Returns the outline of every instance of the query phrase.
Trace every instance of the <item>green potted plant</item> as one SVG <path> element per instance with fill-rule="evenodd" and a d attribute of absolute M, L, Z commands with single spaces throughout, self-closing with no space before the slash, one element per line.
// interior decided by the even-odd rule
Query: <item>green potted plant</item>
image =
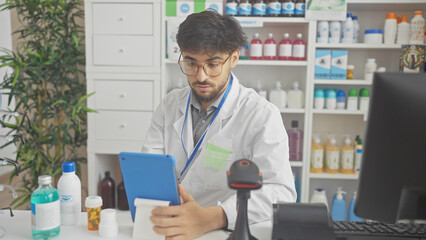
<path fill-rule="evenodd" d="M 86 107 L 85 100 L 92 94 L 86 95 L 84 67 L 85 60 L 84 45 L 84 32 L 78 21 L 83 20 L 82 0 L 6 0 L 4 4 L 0 5 L 0 10 L 9 9 L 15 10 L 22 25 L 14 34 L 18 35 L 18 45 L 16 51 L 1 50 L 0 57 L 0 68 L 7 67 L 11 70 L 4 78 L 0 86 L 4 93 L 9 95 L 8 104 L 15 98 L 16 105 L 15 109 L 8 109 L 12 112 L 21 113 L 20 116 L 3 112 L 1 116 L 5 126 L 11 130 L 8 134 L 22 136 L 23 141 L 11 141 L 3 146 L 14 143 L 17 145 L 17 167 L 11 175 L 10 180 L 16 177 L 16 172 L 22 178 L 23 188 L 17 190 L 20 196 L 11 203 L 16 207 L 26 204 L 30 201 L 31 193 L 38 185 L 37 180 L 38 176 L 46 174 L 51 175 L 55 185 L 61 173 L 61 164 L 66 161 L 75 161 L 79 173 L 81 168 L 80 163 L 87 161 L 79 150 L 86 145 L 87 132 L 86 127 L 86 113 L 94 111 Z M 13 116 L 16 120 L 14 124 L 8 122 L 7 116 Z"/>

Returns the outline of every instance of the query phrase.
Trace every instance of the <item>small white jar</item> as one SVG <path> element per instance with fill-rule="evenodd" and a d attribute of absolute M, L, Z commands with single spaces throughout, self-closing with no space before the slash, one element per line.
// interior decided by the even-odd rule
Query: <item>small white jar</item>
<path fill-rule="evenodd" d="M 379 29 L 367 29 L 369 30 L 365 30 L 364 35 L 364 43 L 375 44 L 382 44 L 383 42 L 383 30 Z"/>

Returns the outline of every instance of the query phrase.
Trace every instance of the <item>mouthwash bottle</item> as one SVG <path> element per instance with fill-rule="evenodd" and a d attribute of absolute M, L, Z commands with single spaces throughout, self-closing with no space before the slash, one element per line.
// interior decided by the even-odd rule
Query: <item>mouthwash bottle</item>
<path fill-rule="evenodd" d="M 32 234 L 34 239 L 41 239 L 54 237 L 60 234 L 60 208 L 59 193 L 55 188 L 51 186 L 52 178 L 48 175 L 42 175 L 38 177 L 38 181 L 39 187 L 32 193 L 31 198 L 31 202 Z"/>

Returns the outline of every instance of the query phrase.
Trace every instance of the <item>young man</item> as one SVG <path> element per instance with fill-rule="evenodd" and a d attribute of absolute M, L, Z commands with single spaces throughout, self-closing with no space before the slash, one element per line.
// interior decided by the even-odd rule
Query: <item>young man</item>
<path fill-rule="evenodd" d="M 176 167 L 179 180 L 179 192 L 183 201 L 183 205 L 157 208 L 152 211 L 151 221 L 155 224 L 154 230 L 170 239 L 194 239 L 209 231 L 226 227 L 234 228 L 237 214 L 236 209 L 236 191 L 228 188 L 226 172 L 235 160 L 248 159 L 256 163 L 262 173 L 264 187 L 251 193 L 248 208 L 249 223 L 253 223 L 272 219 L 272 204 L 281 201 L 293 202 L 296 198 L 293 177 L 288 159 L 288 139 L 279 110 L 273 105 L 253 91 L 240 85 L 236 77 L 230 70 L 236 66 L 239 56 L 239 47 L 245 46 L 245 36 L 238 22 L 230 16 L 222 16 L 212 11 L 207 11 L 191 15 L 180 25 L 176 40 L 181 50 L 179 65 L 182 71 L 187 77 L 189 87 L 172 91 L 165 98 L 155 112 L 143 148 L 143 152 L 169 154 L 176 158 Z M 173 216 L 168 219 L 163 216 Z"/>

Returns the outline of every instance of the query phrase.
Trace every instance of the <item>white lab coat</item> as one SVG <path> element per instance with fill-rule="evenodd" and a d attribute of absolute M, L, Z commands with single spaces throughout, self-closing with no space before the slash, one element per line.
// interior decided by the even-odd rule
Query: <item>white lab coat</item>
<path fill-rule="evenodd" d="M 296 201 L 296 194 L 294 180 L 289 161 L 288 137 L 278 108 L 260 96 L 254 90 L 241 86 L 234 74 L 232 87 L 222 108 L 208 131 L 195 159 L 181 182 L 183 186 L 195 199 L 202 206 L 221 206 L 227 215 L 228 223 L 228 228 L 233 229 L 236 221 L 236 191 L 228 188 L 226 172 L 234 160 L 247 159 L 254 161 L 262 173 L 263 179 L 263 187 L 259 190 L 252 191 L 248 204 L 248 211 L 249 223 L 259 222 L 272 219 L 272 204 L 279 201 L 292 202 Z M 181 132 L 185 116 L 186 106 L 190 90 L 189 86 L 182 89 L 174 90 L 167 95 L 155 112 L 142 150 L 142 152 L 174 155 L 176 162 L 177 175 L 181 173 L 188 159 L 183 149 L 181 141 Z M 189 156 L 194 148 L 192 126 L 192 117 L 189 109 L 183 136 L 183 141 Z M 233 152 L 228 155 L 215 152 L 206 147 L 207 142 Z M 212 162 L 212 159 L 223 159 L 220 163 Z"/>

